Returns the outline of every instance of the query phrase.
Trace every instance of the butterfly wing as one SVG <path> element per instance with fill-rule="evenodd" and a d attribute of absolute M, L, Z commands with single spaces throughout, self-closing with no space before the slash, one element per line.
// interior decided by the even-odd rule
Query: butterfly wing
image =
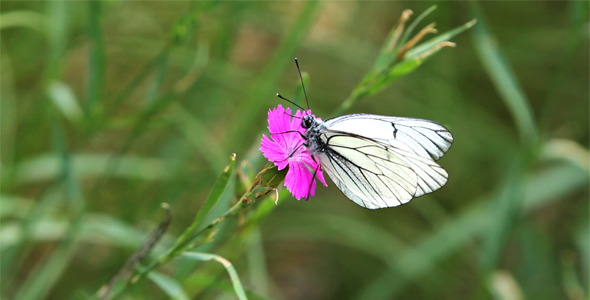
<path fill-rule="evenodd" d="M 326 121 L 326 127 L 319 136 L 326 145 L 325 150 L 315 154 L 325 171 L 345 195 L 359 205 L 371 209 L 397 206 L 408 202 L 413 198 L 435 191 L 447 183 L 448 173 L 434 161 L 447 151 L 452 141 L 452 135 L 443 126 L 431 121 L 405 118 L 386 117 L 371 115 L 347 115 Z"/>
<path fill-rule="evenodd" d="M 390 145 L 395 148 L 402 149 L 433 160 L 437 160 L 445 154 L 453 143 L 453 137 L 449 130 L 440 124 L 433 121 L 413 118 L 395 117 L 366 114 L 351 114 L 330 119 L 325 121 L 326 127 L 330 130 L 345 132 L 354 134 L 376 140 Z"/>

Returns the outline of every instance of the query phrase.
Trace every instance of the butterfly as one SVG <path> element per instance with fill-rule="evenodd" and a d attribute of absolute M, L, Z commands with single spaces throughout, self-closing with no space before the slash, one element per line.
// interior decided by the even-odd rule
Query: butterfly
<path fill-rule="evenodd" d="M 301 126 L 306 131 L 302 136 L 305 141 L 302 145 L 342 192 L 346 196 L 360 206 L 370 209 L 393 207 L 407 203 L 412 199 L 437 190 L 444 186 L 448 179 L 448 173 L 435 162 L 447 152 L 453 143 L 453 137 L 450 131 L 442 125 L 433 121 L 413 118 L 385 116 L 366 114 L 352 114 L 335 117 L 324 121 L 307 112 L 301 119 Z M 277 96 L 301 108 L 302 107 L 278 94 Z M 295 59 L 302 83 L 301 73 L 297 59 Z M 307 102 L 307 96 L 304 85 L 303 90 Z"/>

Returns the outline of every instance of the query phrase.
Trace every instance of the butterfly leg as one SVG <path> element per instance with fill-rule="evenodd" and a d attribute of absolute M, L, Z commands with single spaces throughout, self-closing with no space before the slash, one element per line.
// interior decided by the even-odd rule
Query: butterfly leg
<path fill-rule="evenodd" d="M 301 143 L 303 144 L 300 144 L 291 151 L 289 155 L 285 158 L 281 160 L 277 161 L 272 161 L 275 162 L 282 162 L 292 157 L 294 153 L 298 151 L 302 146 L 305 146 L 305 143 Z"/>
<path fill-rule="evenodd" d="M 271 136 L 274 135 L 289 133 L 297 133 L 305 140 L 307 140 L 307 138 L 304 134 L 297 130 L 290 130 L 288 131 L 276 133 L 270 133 Z"/>
<path fill-rule="evenodd" d="M 309 186 L 307 195 L 305 199 L 307 202 L 309 199 L 309 195 L 310 197 L 311 190 L 315 181 L 317 174 L 318 171 L 320 167 L 320 164 L 318 163 L 313 155 L 311 155 L 311 156 L 315 163 L 316 161 L 316 167 L 313 174 L 312 179 Z"/>
<path fill-rule="evenodd" d="M 275 135 L 289 133 L 296 133 L 300 134 L 302 138 L 306 141 L 307 141 L 307 137 L 299 131 L 297 130 L 290 130 L 288 131 L 276 133 L 270 133 L 270 135 Z M 306 146 L 307 148 L 307 144 L 305 143 L 301 143 L 303 144 L 300 144 L 292 150 L 290 154 L 284 159 L 276 162 L 282 162 L 292 157 L 293 154 L 301 148 L 301 146 Z"/>

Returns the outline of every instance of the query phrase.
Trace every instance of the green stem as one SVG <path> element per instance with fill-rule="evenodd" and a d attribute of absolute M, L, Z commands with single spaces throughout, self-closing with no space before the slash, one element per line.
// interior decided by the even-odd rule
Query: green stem
<path fill-rule="evenodd" d="M 208 225 L 192 235 L 185 235 L 180 237 L 175 245 L 147 267 L 137 271 L 135 275 L 130 277 L 126 282 L 124 287 L 114 293 L 112 298 L 116 298 L 118 296 L 129 286 L 140 280 L 157 267 L 170 261 L 174 258 L 180 255 L 179 253 L 190 249 L 196 246 L 193 242 L 199 237 L 210 231 L 227 218 L 235 215 L 241 210 L 250 206 L 255 200 L 265 196 L 269 190 L 275 189 L 271 187 L 254 187 L 249 191 L 244 194 L 237 203 L 236 203 L 221 216 L 209 223 Z"/>

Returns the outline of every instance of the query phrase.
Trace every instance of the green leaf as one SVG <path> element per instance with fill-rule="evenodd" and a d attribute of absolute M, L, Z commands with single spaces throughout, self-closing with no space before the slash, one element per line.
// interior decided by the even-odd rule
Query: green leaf
<path fill-rule="evenodd" d="M 211 210 L 214 206 L 219 200 L 225 189 L 230 179 L 234 169 L 236 160 L 236 155 L 232 154 L 230 158 L 230 163 L 224 170 L 215 183 L 211 192 L 209 196 L 206 200 L 204 205 L 199 211 L 193 223 L 185 233 L 191 232 L 192 233 L 191 229 L 196 229 Z"/>

